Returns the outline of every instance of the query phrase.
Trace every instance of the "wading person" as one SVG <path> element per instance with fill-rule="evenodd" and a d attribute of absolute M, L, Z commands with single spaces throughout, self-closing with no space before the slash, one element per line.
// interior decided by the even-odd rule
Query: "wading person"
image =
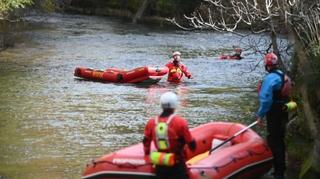
<path fill-rule="evenodd" d="M 241 60 L 243 57 L 241 56 L 242 52 L 242 49 L 238 48 L 235 48 L 234 51 L 235 53 L 233 55 L 229 56 L 233 59 Z"/>
<path fill-rule="evenodd" d="M 179 116 L 174 114 L 176 108 L 178 104 L 178 99 L 175 93 L 170 92 L 166 92 L 161 96 L 160 101 L 163 112 L 158 116 L 149 120 L 145 128 L 144 134 L 144 138 L 143 142 L 145 155 L 149 155 L 151 161 L 155 166 L 156 171 L 156 175 L 161 179 L 189 179 L 188 174 L 185 162 L 185 158 L 183 150 L 186 144 L 193 152 L 196 147 L 196 143 L 192 137 L 188 127 L 187 121 L 183 118 Z M 154 143 L 157 150 L 150 153 L 151 142 Z"/>
<path fill-rule="evenodd" d="M 274 53 L 267 53 L 264 58 L 264 62 L 265 68 L 268 73 L 264 78 L 262 82 L 259 86 L 259 99 L 260 105 L 257 113 L 257 119 L 259 127 L 263 126 L 263 119 L 266 115 L 267 129 L 267 142 L 272 152 L 273 156 L 273 162 L 274 172 L 273 174 L 275 179 L 283 179 L 286 166 L 285 163 L 285 144 L 284 142 L 286 123 L 288 119 L 288 113 L 284 106 L 289 102 L 289 98 L 292 86 L 290 78 L 282 72 L 279 68 L 279 61 L 277 57 Z"/>
<path fill-rule="evenodd" d="M 169 82 L 178 83 L 182 81 L 183 75 L 185 75 L 188 79 L 192 78 L 192 77 L 191 73 L 187 70 L 187 67 L 183 64 L 181 62 L 181 53 L 177 51 L 173 53 L 172 57 L 171 62 L 167 63 L 166 66 L 169 69 L 167 81 Z"/>

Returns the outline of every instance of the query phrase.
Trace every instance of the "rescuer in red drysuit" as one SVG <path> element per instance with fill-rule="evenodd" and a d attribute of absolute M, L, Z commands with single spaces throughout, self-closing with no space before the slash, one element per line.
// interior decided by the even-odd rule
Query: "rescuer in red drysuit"
<path fill-rule="evenodd" d="M 194 139 L 193 139 L 189 130 L 187 121 L 183 118 L 179 116 L 174 114 L 174 112 L 178 104 L 178 100 L 176 95 L 172 92 L 166 92 L 161 96 L 160 100 L 163 111 L 159 116 L 150 119 L 145 127 L 143 143 L 144 147 L 144 153 L 151 156 L 154 151 L 150 152 L 151 141 L 154 143 L 157 150 L 156 152 L 160 152 L 164 154 L 174 154 L 175 157 L 175 161 L 173 166 L 156 165 L 156 175 L 161 179 L 189 179 L 187 168 L 185 163 L 184 148 L 186 144 L 193 152 L 196 148 L 196 143 Z M 158 128 L 159 124 L 164 124 L 166 130 L 161 135 L 161 131 L 164 128 Z"/>
<path fill-rule="evenodd" d="M 167 81 L 169 82 L 178 83 L 182 81 L 183 73 L 188 79 L 192 78 L 192 76 L 187 69 L 187 67 L 183 64 L 181 62 L 181 53 L 177 51 L 175 52 L 174 52 L 171 61 L 172 59 L 172 61 L 166 64 L 166 68 L 167 66 L 169 70 L 168 75 Z"/>
<path fill-rule="evenodd" d="M 234 51 L 235 53 L 229 57 L 233 58 L 232 59 L 240 60 L 244 57 L 241 56 L 242 52 L 242 49 L 238 48 L 235 48 Z"/>

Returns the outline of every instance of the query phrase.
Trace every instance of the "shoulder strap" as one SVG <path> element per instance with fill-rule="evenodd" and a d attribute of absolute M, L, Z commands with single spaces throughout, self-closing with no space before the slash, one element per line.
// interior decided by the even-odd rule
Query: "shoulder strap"
<path fill-rule="evenodd" d="M 169 116 L 167 121 L 166 122 L 167 125 L 170 123 L 175 116 L 175 114 L 173 114 Z M 155 121 L 156 126 L 159 122 L 159 116 L 156 116 Z"/>
<path fill-rule="evenodd" d="M 157 126 L 158 123 L 159 118 L 158 120 L 158 118 L 160 117 L 156 116 L 155 119 L 155 123 Z"/>
<path fill-rule="evenodd" d="M 171 114 L 173 115 L 170 115 L 166 123 L 169 124 L 170 124 L 170 123 L 173 119 L 175 116 L 175 114 Z"/>
<path fill-rule="evenodd" d="M 284 87 L 285 81 L 285 74 L 281 71 L 277 70 L 274 70 L 270 72 L 278 75 L 279 75 L 281 79 L 281 83 L 280 92 L 283 87 Z"/>

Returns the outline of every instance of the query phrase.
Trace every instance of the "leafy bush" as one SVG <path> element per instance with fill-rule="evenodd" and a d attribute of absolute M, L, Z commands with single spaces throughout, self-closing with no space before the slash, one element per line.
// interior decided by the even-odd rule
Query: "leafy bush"
<path fill-rule="evenodd" d="M 1 0 L 0 3 L 0 15 L 3 14 L 4 14 L 14 9 L 23 8 L 28 5 L 31 5 L 33 2 L 33 0 Z"/>

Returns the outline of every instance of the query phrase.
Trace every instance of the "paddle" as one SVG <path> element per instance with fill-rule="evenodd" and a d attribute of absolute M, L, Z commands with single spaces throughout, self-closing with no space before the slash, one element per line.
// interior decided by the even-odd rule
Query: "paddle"
<path fill-rule="evenodd" d="M 241 130 L 236 133 L 231 137 L 226 140 L 215 147 L 211 149 L 210 148 L 209 155 L 213 152 L 213 151 L 217 149 L 226 143 L 230 141 L 247 130 L 258 123 L 258 121 L 254 121 L 254 122 L 245 128 Z"/>

